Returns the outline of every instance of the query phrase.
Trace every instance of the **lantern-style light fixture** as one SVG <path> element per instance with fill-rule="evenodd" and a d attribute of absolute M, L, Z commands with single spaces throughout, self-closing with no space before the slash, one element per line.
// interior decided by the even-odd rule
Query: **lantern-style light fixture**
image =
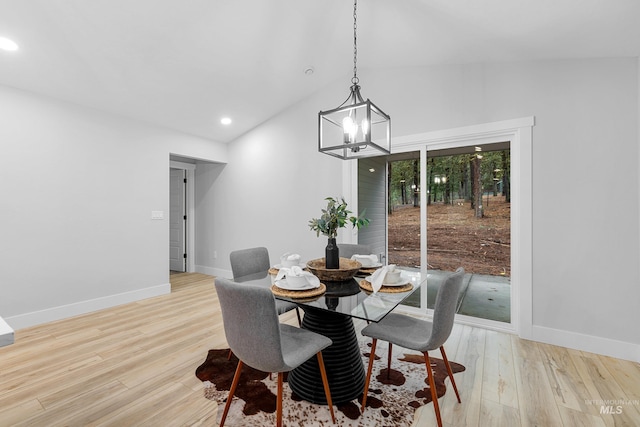
<path fill-rule="evenodd" d="M 364 101 L 360 93 L 359 80 L 357 76 L 357 0 L 354 0 L 353 19 L 354 46 L 353 73 L 349 97 L 337 108 L 325 111 L 320 111 L 318 115 L 318 131 L 319 151 L 344 160 L 390 154 L 391 144 L 390 117 L 368 99 Z"/>

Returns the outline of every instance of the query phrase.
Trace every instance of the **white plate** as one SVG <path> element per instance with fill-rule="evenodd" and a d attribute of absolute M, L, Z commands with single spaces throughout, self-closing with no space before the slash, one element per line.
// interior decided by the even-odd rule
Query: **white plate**
<path fill-rule="evenodd" d="M 284 278 L 279 280 L 275 281 L 275 285 L 282 289 L 289 290 L 299 291 L 306 290 L 315 289 L 319 287 L 319 285 L 315 285 L 309 284 L 307 286 L 303 287 L 291 287 L 287 282 L 286 278 Z"/>
<path fill-rule="evenodd" d="M 380 263 L 375 263 L 375 264 L 367 266 L 362 265 L 361 269 L 365 269 L 376 268 L 380 267 L 384 264 Z"/>
<path fill-rule="evenodd" d="M 277 264 L 272 267 L 278 270 L 282 268 L 286 268 L 281 264 Z M 307 267 L 306 263 L 302 263 L 302 262 L 298 264 L 299 267 L 303 269 Z M 290 267 L 289 267 L 287 268 L 292 268 Z"/>
<path fill-rule="evenodd" d="M 401 281 L 397 283 L 383 283 L 382 287 L 383 286 L 392 287 L 398 287 L 406 285 L 411 282 L 404 280 Z M 364 278 L 370 283 L 372 283 L 372 276 L 368 276 Z"/>
<path fill-rule="evenodd" d="M 398 287 L 407 285 L 410 282 L 406 281 L 400 281 L 402 282 L 394 283 L 383 283 L 383 286 L 392 287 Z"/>

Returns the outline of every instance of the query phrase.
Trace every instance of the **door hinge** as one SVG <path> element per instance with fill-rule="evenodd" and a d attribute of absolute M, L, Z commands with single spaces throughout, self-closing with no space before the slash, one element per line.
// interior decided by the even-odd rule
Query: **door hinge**
<path fill-rule="evenodd" d="M 183 220 L 187 220 L 187 216 L 185 214 L 183 217 Z"/>
<path fill-rule="evenodd" d="M 186 185 L 187 182 L 187 178 L 184 178 L 183 181 Z"/>
<path fill-rule="evenodd" d="M 183 258 L 186 259 L 187 258 L 187 254 L 185 254 L 187 253 L 183 254 Z"/>

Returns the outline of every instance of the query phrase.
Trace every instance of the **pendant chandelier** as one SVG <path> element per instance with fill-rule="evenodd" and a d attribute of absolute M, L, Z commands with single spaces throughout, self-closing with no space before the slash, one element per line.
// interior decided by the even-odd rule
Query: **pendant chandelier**
<path fill-rule="evenodd" d="M 354 47 L 352 84 L 348 98 L 337 108 L 325 111 L 320 111 L 318 115 L 318 123 L 319 151 L 344 160 L 390 154 L 391 143 L 390 122 L 390 117 L 368 99 L 364 101 L 360 93 L 359 80 L 357 76 L 357 0 L 354 0 L 353 19 L 354 17 L 353 33 Z"/>

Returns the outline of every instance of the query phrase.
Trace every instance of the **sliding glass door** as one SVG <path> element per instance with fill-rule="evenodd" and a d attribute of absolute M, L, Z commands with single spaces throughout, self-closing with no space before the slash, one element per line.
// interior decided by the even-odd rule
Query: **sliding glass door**
<path fill-rule="evenodd" d="M 426 168 L 426 223 L 427 269 L 430 276 L 427 292 L 427 306 L 432 309 L 438 289 L 447 273 L 463 267 L 467 273 L 458 303 L 457 314 L 506 323 L 511 321 L 511 298 L 510 275 L 511 270 L 510 171 L 510 156 L 509 143 L 481 146 L 459 147 L 453 150 L 436 150 L 427 152 Z"/>

